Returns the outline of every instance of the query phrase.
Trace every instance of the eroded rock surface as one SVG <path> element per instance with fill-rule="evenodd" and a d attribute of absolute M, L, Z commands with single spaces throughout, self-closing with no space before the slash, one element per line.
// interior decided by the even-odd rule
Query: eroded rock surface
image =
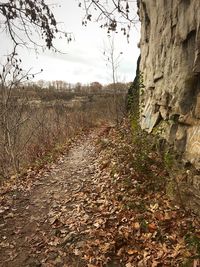
<path fill-rule="evenodd" d="M 153 0 L 140 0 L 139 3 L 139 13 L 141 21 L 141 39 L 140 43 L 141 53 L 141 60 L 140 69 L 143 77 L 144 89 L 141 96 L 141 104 L 142 108 L 141 117 L 141 127 L 151 133 L 154 128 L 159 128 L 161 134 L 169 143 L 173 145 L 177 151 L 182 153 L 184 159 L 194 165 L 197 170 L 200 169 L 200 0 Z"/>

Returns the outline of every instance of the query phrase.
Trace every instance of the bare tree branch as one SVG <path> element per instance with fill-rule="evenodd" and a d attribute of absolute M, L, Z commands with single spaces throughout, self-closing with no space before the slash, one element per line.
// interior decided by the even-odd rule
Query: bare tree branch
<path fill-rule="evenodd" d="M 119 28 L 128 39 L 129 37 L 131 26 L 135 26 L 139 20 L 138 19 L 136 11 L 137 10 L 136 5 L 137 1 L 125 0 L 108 0 L 102 3 L 101 1 L 97 0 L 79 0 L 79 7 L 83 7 L 85 14 L 82 24 L 86 26 L 88 21 L 94 20 L 100 23 L 100 28 L 107 28 L 108 35 L 112 31 L 117 32 Z"/>
<path fill-rule="evenodd" d="M 71 41 L 71 37 L 72 33 L 63 32 L 59 30 L 56 20 L 49 6 L 45 2 L 45 0 L 28 0 L 24 1 L 20 0 L 7 0 L 7 2 L 0 2 L 0 15 L 1 23 L 15 45 L 23 45 L 32 44 L 44 47 L 45 45 L 48 49 L 55 48 L 53 43 L 55 38 L 58 33 L 63 35 L 63 37 L 67 37 L 67 41 Z M 39 40 L 43 40 L 43 43 L 39 43 Z M 38 41 L 37 40 L 36 35 L 39 36 Z"/>

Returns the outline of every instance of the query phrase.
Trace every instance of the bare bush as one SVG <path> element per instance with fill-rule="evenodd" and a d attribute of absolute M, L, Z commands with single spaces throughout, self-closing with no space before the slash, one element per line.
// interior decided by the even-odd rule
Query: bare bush
<path fill-rule="evenodd" d="M 43 89 L 27 86 L 23 87 L 16 82 L 11 89 L 8 84 L 2 82 L 0 90 L 1 97 L 0 108 L 0 134 L 3 137 L 0 142 L 0 175 L 4 177 L 8 177 L 12 174 L 20 173 L 21 170 L 36 161 L 40 161 L 57 146 L 59 146 L 85 129 L 91 128 L 103 123 L 114 123 L 114 118 L 115 106 L 113 101 L 113 92 L 103 90 L 92 94 L 90 89 L 86 92 L 58 92 L 54 89 Z M 120 106 L 124 105 L 125 92 L 118 95 Z M 26 73 L 25 77 L 30 74 Z"/>

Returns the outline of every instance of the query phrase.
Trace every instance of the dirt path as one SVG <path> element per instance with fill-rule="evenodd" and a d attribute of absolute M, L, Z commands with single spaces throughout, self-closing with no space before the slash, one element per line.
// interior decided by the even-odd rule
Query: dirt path
<path fill-rule="evenodd" d="M 84 212 L 82 217 L 81 209 L 83 209 L 83 196 L 87 191 L 96 171 L 94 163 L 96 156 L 94 145 L 98 133 L 94 132 L 74 146 L 67 155 L 63 155 L 58 162 L 50 171 L 46 171 L 41 178 L 36 178 L 30 191 L 21 191 L 15 190 L 4 198 L 0 212 L 0 266 L 5 267 L 20 267 L 27 266 L 31 267 L 42 266 L 81 266 L 85 264 L 81 262 L 78 250 L 82 245 L 86 234 L 82 229 L 83 224 L 88 220 L 89 215 Z"/>
<path fill-rule="evenodd" d="M 134 150 L 137 144 L 133 144 L 131 130 L 126 125 L 120 129 L 110 128 L 97 129 L 75 143 L 71 148 L 69 152 L 61 156 L 59 160 L 38 174 L 27 179 L 28 183 L 20 184 L 12 189 L 8 187 L 7 193 L 0 193 L 0 266 L 6 267 L 123 267 L 196 266 L 200 266 L 200 223 L 198 217 L 183 210 L 166 196 L 163 183 L 163 179 L 166 174 L 159 159 L 156 154 L 150 154 L 155 163 L 149 165 L 148 173 L 138 172 L 132 167 L 139 163 Z"/>

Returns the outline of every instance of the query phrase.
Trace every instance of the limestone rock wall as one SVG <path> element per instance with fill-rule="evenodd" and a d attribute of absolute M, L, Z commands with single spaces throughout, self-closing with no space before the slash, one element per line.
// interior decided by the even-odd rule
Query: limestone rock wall
<path fill-rule="evenodd" d="M 141 20 L 141 39 L 140 43 L 141 53 L 141 61 L 140 68 L 143 78 L 144 89 L 141 93 L 141 127 L 151 133 L 157 127 L 159 127 L 160 132 L 177 151 L 181 152 L 184 160 L 191 162 L 199 171 L 200 167 L 200 0 L 138 0 L 140 20 Z M 197 182 L 200 192 L 200 175 Z"/>

